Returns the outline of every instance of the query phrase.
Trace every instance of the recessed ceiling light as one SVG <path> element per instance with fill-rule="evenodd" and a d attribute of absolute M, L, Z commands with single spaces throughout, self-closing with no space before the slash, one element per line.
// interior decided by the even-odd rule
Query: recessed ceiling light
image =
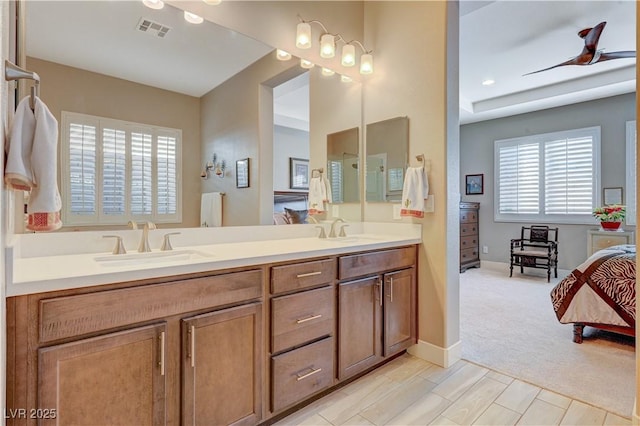
<path fill-rule="evenodd" d="M 206 4 L 211 5 L 219 5 L 221 2 L 221 0 L 203 0 Z"/>
<path fill-rule="evenodd" d="M 494 84 L 495 84 L 495 80 L 490 79 L 486 79 L 482 81 L 482 85 L 486 86 L 490 86 Z"/>
<path fill-rule="evenodd" d="M 289 53 L 281 49 L 277 49 L 276 53 L 277 59 L 283 61 L 290 60 L 292 57 L 293 56 Z"/>
<path fill-rule="evenodd" d="M 195 14 L 187 11 L 184 11 L 184 18 L 187 22 L 195 24 L 200 24 L 205 20 L 200 16 Z"/>
<path fill-rule="evenodd" d="M 332 70 L 328 68 L 324 67 L 322 69 L 322 75 L 327 76 L 331 76 L 335 74 L 335 71 Z"/>
<path fill-rule="evenodd" d="M 313 68 L 314 67 L 314 63 L 310 61 L 303 59 L 301 59 L 300 64 L 301 67 L 307 69 Z"/>
<path fill-rule="evenodd" d="M 157 9 L 155 10 L 162 9 L 164 6 L 164 4 L 162 0 L 143 0 L 143 4 L 148 7 L 152 9 Z"/>

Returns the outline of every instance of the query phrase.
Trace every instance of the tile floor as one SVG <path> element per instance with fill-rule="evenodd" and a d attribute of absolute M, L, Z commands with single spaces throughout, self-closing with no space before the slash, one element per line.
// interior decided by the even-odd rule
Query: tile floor
<path fill-rule="evenodd" d="M 283 419 L 275 425 L 489 425 L 631 425 L 630 420 L 598 408 L 549 391 L 463 360 L 446 369 L 406 354 Z"/>

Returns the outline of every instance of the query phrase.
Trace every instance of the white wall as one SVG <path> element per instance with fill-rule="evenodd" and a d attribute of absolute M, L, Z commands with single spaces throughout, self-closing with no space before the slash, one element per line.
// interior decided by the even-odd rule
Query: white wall
<path fill-rule="evenodd" d="M 309 145 L 309 132 L 292 128 L 279 126 L 274 126 L 273 155 L 273 181 L 274 191 L 293 191 L 290 187 L 290 158 L 309 159 L 310 152 Z"/>

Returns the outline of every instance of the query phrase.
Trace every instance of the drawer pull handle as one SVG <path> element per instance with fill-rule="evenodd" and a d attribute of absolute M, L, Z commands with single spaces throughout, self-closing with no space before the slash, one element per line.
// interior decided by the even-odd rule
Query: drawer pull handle
<path fill-rule="evenodd" d="M 299 324 L 314 320 L 322 317 L 322 314 L 318 314 L 313 316 L 301 319 L 296 320 L 296 323 Z"/>
<path fill-rule="evenodd" d="M 296 375 L 296 380 L 299 381 L 309 377 L 313 375 L 322 371 L 322 368 L 317 368 L 319 369 L 313 369 L 308 373 L 301 375 Z"/>
<path fill-rule="evenodd" d="M 160 353 L 158 364 L 159 364 L 161 376 L 165 375 L 165 331 L 161 332 L 159 337 Z"/>
<path fill-rule="evenodd" d="M 313 272 L 300 274 L 297 275 L 297 278 L 301 278 L 306 277 L 318 275 L 322 274 L 322 271 L 315 271 L 317 272 Z"/>
<path fill-rule="evenodd" d="M 188 332 L 188 348 L 187 357 L 190 358 L 191 366 L 193 369 L 195 366 L 195 325 L 194 327 L 193 325 L 189 327 Z"/>

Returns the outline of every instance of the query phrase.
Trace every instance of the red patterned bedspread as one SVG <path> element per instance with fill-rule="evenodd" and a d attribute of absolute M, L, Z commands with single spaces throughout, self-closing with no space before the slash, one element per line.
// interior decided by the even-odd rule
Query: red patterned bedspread
<path fill-rule="evenodd" d="M 635 305 L 636 249 L 635 245 L 618 245 L 601 250 L 595 253 L 575 269 L 555 287 L 551 290 L 551 298 L 556 315 L 561 323 L 586 322 L 635 327 Z"/>

